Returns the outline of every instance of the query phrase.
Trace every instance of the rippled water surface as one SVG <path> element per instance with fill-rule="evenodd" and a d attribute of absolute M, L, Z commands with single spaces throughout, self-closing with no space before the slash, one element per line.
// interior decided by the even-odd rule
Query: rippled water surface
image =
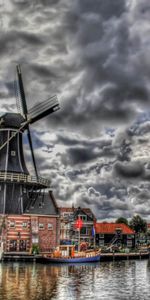
<path fill-rule="evenodd" d="M 112 262 L 81 265 L 61 265 L 61 266 L 37 264 L 21 263 L 0 263 L 0 300 L 43 300 L 56 299 L 60 300 L 89 299 L 125 300 L 134 299 L 146 300 L 150 299 L 150 261 L 146 260 L 137 260 L 133 261 Z"/>

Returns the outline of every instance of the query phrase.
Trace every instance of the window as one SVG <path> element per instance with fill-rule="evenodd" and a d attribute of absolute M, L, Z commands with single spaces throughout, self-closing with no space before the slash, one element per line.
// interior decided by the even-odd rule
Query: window
<path fill-rule="evenodd" d="M 26 251 L 27 249 L 27 240 L 20 240 L 19 243 L 19 251 Z"/>
<path fill-rule="evenodd" d="M 82 227 L 80 231 L 81 235 L 87 235 L 88 234 L 87 229 L 86 227 Z"/>
<path fill-rule="evenodd" d="M 11 229 L 12 228 L 15 228 L 15 221 L 10 221 L 9 225 Z"/>
<path fill-rule="evenodd" d="M 23 222 L 22 225 L 23 228 L 27 228 L 27 222 Z"/>
<path fill-rule="evenodd" d="M 133 239 L 134 237 L 134 235 L 130 234 L 132 235 L 127 235 L 128 240 L 129 239 Z"/>
<path fill-rule="evenodd" d="M 104 234 L 99 234 L 99 238 L 103 238 L 102 239 L 104 238 Z"/>
<path fill-rule="evenodd" d="M 11 151 L 11 156 L 16 156 L 16 151 Z"/>
<path fill-rule="evenodd" d="M 44 229 L 44 224 L 43 223 L 39 223 L 39 229 Z"/>
<path fill-rule="evenodd" d="M 81 220 L 87 222 L 87 216 L 85 215 L 80 215 L 79 218 L 80 216 Z"/>
<path fill-rule="evenodd" d="M 67 217 L 69 214 L 70 213 L 64 212 L 63 215 L 65 217 Z"/>
<path fill-rule="evenodd" d="M 53 230 L 53 224 L 49 223 L 48 224 L 48 230 Z"/>
<path fill-rule="evenodd" d="M 39 238 L 35 236 L 32 236 L 32 243 L 34 244 L 38 244 L 39 240 Z"/>

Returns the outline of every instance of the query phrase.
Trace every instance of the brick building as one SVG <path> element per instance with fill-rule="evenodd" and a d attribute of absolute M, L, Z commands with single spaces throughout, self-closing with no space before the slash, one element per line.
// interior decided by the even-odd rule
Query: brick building
<path fill-rule="evenodd" d="M 40 252 L 48 252 L 59 244 L 59 211 L 55 199 L 51 190 L 50 192 L 46 194 L 42 203 L 37 200 L 34 205 L 28 207 L 23 215 L 18 215 L 12 214 L 1 216 L 0 226 L 1 232 L 1 242 L 4 246 L 4 252 L 30 252 L 35 244 Z"/>

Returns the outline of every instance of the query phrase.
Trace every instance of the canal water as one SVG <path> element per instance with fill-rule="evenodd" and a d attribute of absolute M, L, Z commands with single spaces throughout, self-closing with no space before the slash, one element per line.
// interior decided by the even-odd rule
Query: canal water
<path fill-rule="evenodd" d="M 49 299 L 58 300 L 76 300 L 85 299 L 96 300 L 102 299 L 113 300 L 128 300 L 132 299 L 137 300 L 146 300 L 150 299 L 150 261 L 146 260 L 135 260 L 131 261 L 111 262 L 104 262 L 92 264 L 78 265 L 48 265 L 36 263 L 8 263 L 4 262 L 0 264 L 0 300 L 51 300 Z"/>

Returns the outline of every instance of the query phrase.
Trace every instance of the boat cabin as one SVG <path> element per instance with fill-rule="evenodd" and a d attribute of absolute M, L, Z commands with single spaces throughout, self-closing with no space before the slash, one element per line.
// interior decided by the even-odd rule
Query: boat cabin
<path fill-rule="evenodd" d="M 73 245 L 59 245 L 61 246 L 57 247 L 53 254 L 54 257 L 74 257 L 75 246 Z"/>

